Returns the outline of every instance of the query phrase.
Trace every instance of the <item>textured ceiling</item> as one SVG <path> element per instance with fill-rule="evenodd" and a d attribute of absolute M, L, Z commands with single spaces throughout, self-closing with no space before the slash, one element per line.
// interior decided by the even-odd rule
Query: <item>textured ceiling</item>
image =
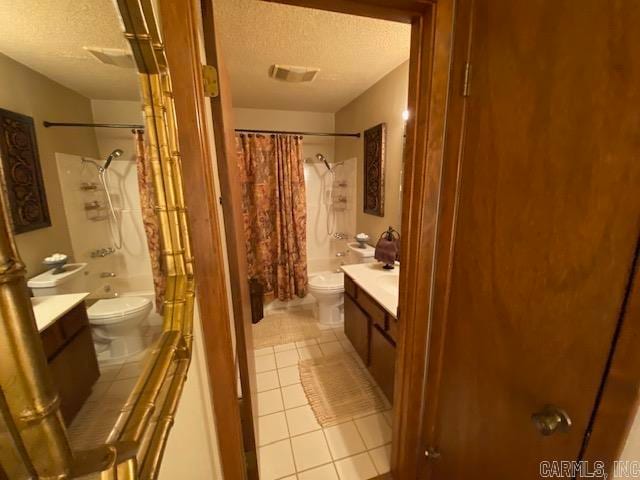
<path fill-rule="evenodd" d="M 216 0 L 216 21 L 231 82 L 234 106 L 245 107 L 336 112 L 409 57 L 410 27 L 403 24 L 252 0 Z M 74 0 L 0 0 L 0 52 L 54 80 L 90 98 L 134 100 L 139 97 L 135 70 L 102 64 L 82 47 L 127 49 L 113 0 L 92 0 L 85 2 Z M 295 84 L 274 80 L 268 76 L 269 66 L 276 64 L 321 68 L 317 78 L 311 83 Z"/>
<path fill-rule="evenodd" d="M 234 106 L 260 108 L 335 112 L 355 98 L 386 74 L 408 59 L 410 47 L 410 25 L 252 0 L 216 0 L 215 5 L 216 25 L 231 83 Z M 317 67 L 321 70 L 314 82 L 297 84 L 279 81 L 268 77 L 269 67 L 273 64 Z"/>
<path fill-rule="evenodd" d="M 129 49 L 123 35 L 115 5 L 112 0 L 89 0 L 85 1 L 69 0 L 0 0 L 0 52 L 65 86 L 91 99 L 112 99 L 133 100 L 139 98 L 136 74 L 135 70 L 102 64 L 82 47 L 83 46 L 122 49 Z"/>

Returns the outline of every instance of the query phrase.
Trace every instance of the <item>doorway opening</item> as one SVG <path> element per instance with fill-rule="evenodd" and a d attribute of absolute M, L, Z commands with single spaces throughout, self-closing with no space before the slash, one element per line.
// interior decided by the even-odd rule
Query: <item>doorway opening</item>
<path fill-rule="evenodd" d="M 253 345 L 257 442 L 261 478 L 280 478 L 292 475 L 343 476 L 352 471 L 365 479 L 389 473 L 392 435 L 392 411 L 396 357 L 402 206 L 402 178 L 408 97 L 411 26 L 403 23 L 252 0 L 216 2 L 215 9 L 218 44 L 228 74 L 235 124 L 234 145 L 241 188 L 243 231 L 246 243 L 238 252 L 246 258 L 254 323 L 246 333 Z"/>
<path fill-rule="evenodd" d="M 506 392 L 510 382 L 497 383 L 497 388 L 487 388 L 488 382 L 469 381 L 453 382 L 456 388 L 485 388 L 491 395 L 498 394 L 510 399 L 499 412 L 511 415 L 528 426 L 516 432 L 507 428 L 515 422 L 488 423 L 484 414 L 474 415 L 472 421 L 465 421 L 469 403 L 479 405 L 475 398 L 466 394 L 457 396 L 451 402 L 451 368 L 458 373 L 474 370 L 486 378 L 497 370 L 484 367 L 487 361 L 502 355 L 509 367 L 517 374 L 514 362 L 527 361 L 538 366 L 549 366 L 548 360 L 532 361 L 532 355 L 508 355 L 505 348 L 499 349 L 495 342 L 479 342 L 464 329 L 451 330 L 451 324 L 461 325 L 466 322 L 486 333 L 488 322 L 507 322 L 505 315 L 490 315 L 487 308 L 475 308 L 472 323 L 470 312 L 460 313 L 472 300 L 493 301 L 499 306 L 501 298 L 491 295 L 492 291 L 471 289 L 471 294 L 461 295 L 473 282 L 468 282 L 494 270 L 490 268 L 478 268 L 478 258 L 489 259 L 494 257 L 469 254 L 476 248 L 492 243 L 498 233 L 509 243 L 518 229 L 539 226 L 552 229 L 547 233 L 555 235 L 553 223 L 524 223 L 513 201 L 528 203 L 527 207 L 544 205 L 537 201 L 548 198 L 544 189 L 551 182 L 567 198 L 594 193 L 592 188 L 573 192 L 562 189 L 582 186 L 558 176 L 550 177 L 541 162 L 523 163 L 528 158 L 523 154 L 540 148 L 537 142 L 547 143 L 548 150 L 556 155 L 553 165 L 566 165 L 573 157 L 559 155 L 570 147 L 581 151 L 583 135 L 564 136 L 500 135 L 496 125 L 509 128 L 529 118 L 522 113 L 527 109 L 513 109 L 516 100 L 508 96 L 521 91 L 521 69 L 504 68 L 499 70 L 504 76 L 489 75 L 495 62 L 508 60 L 510 65 L 532 66 L 526 48 L 506 49 L 518 58 L 503 55 L 505 44 L 499 34 L 508 28 L 517 41 L 529 46 L 531 29 L 517 27 L 530 21 L 530 11 L 496 4 L 489 12 L 485 6 L 474 18 L 473 2 L 456 1 L 456 35 L 453 39 L 454 3 L 446 0 L 430 3 L 419 1 L 386 2 L 375 0 L 322 2 L 313 0 L 284 0 L 280 2 L 406 22 L 412 24 L 409 75 L 409 92 L 405 172 L 403 184 L 402 258 L 409 256 L 412 260 L 402 262 L 399 289 L 400 317 L 397 348 L 396 380 L 394 390 L 393 432 L 391 470 L 395 478 L 424 478 L 431 474 L 450 478 L 462 475 L 444 473 L 487 464 L 487 458 L 496 455 L 495 442 L 484 444 L 472 435 L 490 428 L 493 435 L 511 448 L 517 448 L 519 441 L 506 441 L 506 433 L 520 436 L 538 446 L 540 431 L 532 427 L 531 418 L 545 416 L 549 409 L 542 408 L 547 400 L 548 380 L 557 376 L 541 376 L 546 382 L 527 396 L 527 402 L 515 401 L 524 397 Z M 225 229 L 229 255 L 231 284 L 235 291 L 233 307 L 238 344 L 238 363 L 243 394 L 241 405 L 251 418 L 252 405 L 258 401 L 248 394 L 256 392 L 256 375 L 245 374 L 256 364 L 252 345 L 250 300 L 247 270 L 244 237 L 244 220 L 233 207 L 243 203 L 236 164 L 223 161 L 219 163 L 221 172 L 222 209 L 225 213 Z M 216 151 L 219 159 L 234 159 L 237 155 L 233 124 L 228 123 L 233 111 L 216 40 L 212 4 L 203 1 L 203 20 L 207 63 L 220 69 L 220 96 L 211 100 L 216 138 Z M 510 288 L 521 288 L 523 284 L 520 272 L 527 272 L 537 295 L 546 300 L 555 298 L 559 292 L 547 281 L 537 281 L 536 274 L 543 279 L 567 271 L 561 263 L 534 262 L 531 268 L 508 268 L 500 271 L 519 274 L 518 280 L 504 283 Z M 558 105 L 548 93 L 569 85 L 565 80 L 532 74 L 526 76 L 526 82 L 538 82 L 526 91 L 530 93 L 544 93 L 540 99 L 533 97 L 527 99 L 531 111 L 538 111 L 540 104 L 552 109 Z M 500 204 L 505 206 L 499 224 L 492 221 L 478 222 L 476 214 L 494 213 L 480 194 L 501 195 Z M 601 130 L 593 128 L 591 133 L 606 145 L 607 151 L 615 146 L 617 150 L 611 154 L 624 167 L 629 158 L 622 149 L 630 147 L 626 142 L 610 143 Z M 563 222 L 565 226 L 597 217 L 587 215 L 574 200 L 563 211 L 571 221 Z M 585 60 L 583 49 L 572 48 L 571 63 L 576 81 L 585 71 L 581 66 Z M 593 85 L 605 84 L 596 75 L 605 75 L 607 82 L 622 82 L 622 77 L 606 70 L 589 70 Z M 584 412 L 612 417 L 599 408 L 596 412 L 586 395 L 581 395 L 580 419 L 590 418 Z M 557 118 L 580 115 L 580 104 L 561 104 Z M 555 44 L 578 45 L 583 39 L 576 30 L 571 35 L 554 37 Z M 525 308 L 521 314 L 510 319 L 521 328 L 525 317 L 530 328 L 535 328 L 530 309 Z M 506 148 L 492 153 L 512 152 L 511 155 L 483 158 L 478 154 L 499 143 Z M 605 444 L 609 455 L 625 436 L 620 420 L 615 431 L 616 441 Z M 459 231 L 470 233 L 479 225 L 474 234 L 484 235 L 484 243 L 472 241 L 462 243 Z M 549 64 L 557 64 L 558 49 L 548 48 L 539 52 Z M 597 386 L 603 379 L 594 368 L 584 371 L 585 380 Z M 635 205 L 618 196 L 610 198 L 611 211 L 620 211 L 621 206 Z M 540 181 L 525 184 L 539 196 L 521 194 L 530 190 L 520 188 L 523 178 L 532 178 L 533 168 Z M 571 236 L 582 229 L 562 230 L 566 243 L 558 242 L 552 244 L 561 249 L 575 239 Z M 589 312 L 610 323 L 619 309 L 614 300 L 607 316 L 594 311 Z M 585 11 L 583 20 L 594 29 L 603 27 L 591 11 Z M 230 360 L 213 358 L 209 366 L 211 372 L 217 373 L 214 367 L 229 368 Z M 516 453 L 533 465 L 533 448 L 518 448 Z M 205 325 L 205 332 L 217 346 L 218 322 L 211 326 Z M 461 254 L 470 255 L 469 261 L 453 262 L 460 245 L 468 248 Z M 536 255 L 525 256 L 501 256 L 506 261 L 532 261 Z M 226 377 L 226 391 L 234 390 L 232 394 L 220 395 L 221 405 L 237 393 Z M 580 442 L 584 432 L 574 421 L 572 441 Z M 472 342 L 468 347 L 446 351 L 445 346 L 466 341 Z M 618 279 L 623 284 L 629 267 L 622 261 Z M 536 317 L 546 329 L 556 325 L 548 321 L 549 314 Z M 606 157 L 592 155 L 596 150 L 589 150 L 589 161 L 596 165 Z M 626 222 L 625 241 L 632 239 L 633 226 Z M 491 350 L 485 355 L 469 355 L 471 348 Z M 457 419 L 466 430 L 449 428 L 451 419 Z M 486 166 L 500 167 L 500 175 L 488 175 Z M 498 103 L 502 108 L 500 117 L 490 117 Z M 565 437 L 558 436 L 543 444 L 552 446 Z M 599 342 L 599 352 L 610 350 L 611 345 Z M 513 16 L 513 22 L 501 22 L 501 14 Z M 505 188 L 496 189 L 494 181 L 498 178 L 504 182 Z M 497 459 L 492 469 L 509 468 Z M 603 390 L 615 397 L 616 384 Z M 602 48 L 594 50 L 602 54 L 604 63 L 609 50 Z M 527 288 L 526 295 L 513 297 L 532 299 L 533 292 Z M 570 14 L 562 12 L 562 21 L 571 23 Z M 626 256 L 630 250 L 628 241 L 620 252 Z M 594 42 L 607 41 L 607 35 L 592 38 Z M 477 46 L 472 50 L 472 32 L 481 32 L 473 40 Z M 625 378 L 636 378 L 635 373 L 625 370 Z M 560 173 L 573 175 L 576 169 L 568 168 Z M 449 449 L 450 454 L 440 455 L 440 446 Z M 557 259 L 572 260 L 572 255 L 558 255 Z M 458 368 L 462 360 L 467 361 L 470 368 Z M 475 452 L 478 463 L 469 458 L 469 451 Z M 490 20 L 501 25 L 500 29 L 491 28 Z M 634 412 L 632 408 L 623 408 L 624 416 Z M 522 308 L 526 303 L 515 301 L 512 306 Z M 474 136 L 469 136 L 466 129 L 473 125 Z M 570 285 L 575 291 L 583 284 L 576 282 Z M 502 346 L 518 346 L 508 339 Z M 530 353 L 546 353 L 532 346 Z M 490 88 L 491 94 L 482 95 L 482 88 Z M 233 428 L 233 417 L 223 425 Z M 577 292 L 565 298 L 580 299 Z M 213 317 L 217 313 L 204 301 Z M 568 401 L 553 402 L 562 408 Z M 600 434 L 600 447 L 604 446 L 604 435 Z M 526 141 L 532 141 L 536 148 L 527 147 Z M 558 379 L 559 390 L 567 384 Z M 600 6 L 603 15 L 613 14 Z M 583 316 L 571 317 L 579 324 Z M 485 54 L 494 48 L 496 56 Z M 222 454 L 229 456 L 232 450 L 226 449 Z M 468 274 L 476 266 L 476 276 Z M 598 444 L 591 435 L 591 446 Z M 594 452 L 604 448 L 588 447 Z M 587 245 L 580 241 L 580 251 Z M 583 349 L 578 348 L 573 352 L 584 353 Z M 245 435 L 244 439 L 252 439 L 254 435 Z M 256 410 L 255 424 L 260 420 Z M 356 289 L 355 300 L 361 299 Z M 533 4 L 526 8 L 542 8 Z M 558 337 L 558 345 L 566 338 Z M 465 173 L 462 177 L 463 156 Z M 606 182 L 609 176 L 598 179 Z M 565 309 L 551 312 L 556 315 Z M 245 443 L 245 452 L 251 451 Z M 587 332 L 581 328 L 575 332 Z"/>

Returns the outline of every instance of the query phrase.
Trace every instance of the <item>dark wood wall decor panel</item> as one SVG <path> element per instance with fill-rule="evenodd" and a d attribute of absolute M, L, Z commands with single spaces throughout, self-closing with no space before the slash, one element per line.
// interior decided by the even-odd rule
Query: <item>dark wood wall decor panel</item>
<path fill-rule="evenodd" d="M 49 213 L 40 164 L 33 119 L 28 116 L 5 110 L 0 108 L 0 153 L 6 191 L 10 205 L 14 231 L 17 234 L 51 226 Z"/>
<path fill-rule="evenodd" d="M 364 131 L 364 205 L 363 209 L 365 213 L 383 217 L 384 213 L 385 158 L 386 152 L 386 124 L 382 123 Z"/>

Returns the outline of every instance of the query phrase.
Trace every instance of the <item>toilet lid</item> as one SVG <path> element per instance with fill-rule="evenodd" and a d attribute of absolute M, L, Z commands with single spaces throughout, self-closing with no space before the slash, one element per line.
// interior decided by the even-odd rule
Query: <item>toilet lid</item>
<path fill-rule="evenodd" d="M 95 320 L 119 317 L 142 311 L 150 306 L 151 302 L 149 299 L 142 297 L 120 297 L 116 298 L 99 300 L 87 309 L 88 317 Z"/>
<path fill-rule="evenodd" d="M 312 276 L 309 280 L 309 286 L 315 289 L 322 290 L 340 290 L 344 288 L 344 273 L 326 272 L 322 272 Z"/>

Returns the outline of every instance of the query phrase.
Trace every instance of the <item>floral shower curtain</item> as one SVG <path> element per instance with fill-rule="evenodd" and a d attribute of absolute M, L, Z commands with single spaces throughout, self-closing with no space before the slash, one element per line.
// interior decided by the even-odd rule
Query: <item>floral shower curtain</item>
<path fill-rule="evenodd" d="M 163 310 L 163 306 L 166 286 L 166 279 L 162 265 L 159 223 L 158 215 L 155 209 L 155 203 L 154 190 L 150 160 L 146 152 L 143 131 L 139 130 L 134 130 L 134 139 L 136 147 L 136 159 L 139 191 L 140 197 L 142 216 L 150 256 L 156 300 L 156 311 L 161 314 Z"/>
<path fill-rule="evenodd" d="M 302 137 L 282 135 L 241 135 L 236 136 L 237 155 L 243 194 L 243 210 L 249 277 L 258 279 L 264 287 L 265 296 L 286 300 L 305 296 L 307 292 L 306 230 L 306 206 L 303 159 L 302 154 Z"/>

